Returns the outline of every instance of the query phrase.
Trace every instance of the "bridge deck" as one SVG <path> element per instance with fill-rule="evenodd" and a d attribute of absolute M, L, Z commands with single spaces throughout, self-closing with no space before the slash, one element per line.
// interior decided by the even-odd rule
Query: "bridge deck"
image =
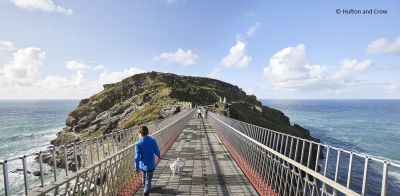
<path fill-rule="evenodd" d="M 216 134 L 207 120 L 202 121 L 196 118 L 197 113 L 190 121 L 183 131 L 179 136 L 176 141 L 165 155 L 158 165 L 154 173 L 151 195 L 258 195 L 253 187 L 240 169 Z M 184 165 L 183 170 L 172 178 L 172 174 L 169 165 L 175 161 L 177 157 L 184 159 Z M 143 188 L 140 188 L 136 195 L 142 195 Z"/>

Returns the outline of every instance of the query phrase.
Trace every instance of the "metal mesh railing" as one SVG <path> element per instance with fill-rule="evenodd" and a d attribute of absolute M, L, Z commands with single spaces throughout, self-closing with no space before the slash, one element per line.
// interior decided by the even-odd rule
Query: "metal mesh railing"
<path fill-rule="evenodd" d="M 210 113 L 209 120 L 214 129 L 241 168 L 257 190 L 262 195 L 376 195 L 400 195 L 400 182 L 399 180 L 400 168 L 399 164 L 364 154 L 347 150 L 285 134 L 243 122 L 213 113 Z"/>
<path fill-rule="evenodd" d="M 138 176 L 135 176 L 133 169 L 134 142 L 138 139 L 134 132 L 136 127 L 129 129 L 104 135 L 97 138 L 82 141 L 56 147 L 52 147 L 46 150 L 5 160 L 0 162 L 1 175 L 0 180 L 0 195 L 42 195 L 115 195 L 126 188 L 130 183 L 137 187 Z M 170 147 L 176 138 L 190 119 L 193 109 L 189 109 L 166 119 L 146 124 L 159 145 L 162 155 Z"/>

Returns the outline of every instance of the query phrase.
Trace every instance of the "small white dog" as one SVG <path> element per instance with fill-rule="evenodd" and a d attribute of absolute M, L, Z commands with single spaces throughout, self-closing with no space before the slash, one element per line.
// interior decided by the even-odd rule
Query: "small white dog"
<path fill-rule="evenodd" d="M 174 161 L 171 165 L 170 163 L 170 167 L 172 174 L 172 178 L 174 177 L 175 173 L 179 172 L 182 167 L 183 169 L 184 162 L 179 158 L 178 157 L 176 161 Z"/>

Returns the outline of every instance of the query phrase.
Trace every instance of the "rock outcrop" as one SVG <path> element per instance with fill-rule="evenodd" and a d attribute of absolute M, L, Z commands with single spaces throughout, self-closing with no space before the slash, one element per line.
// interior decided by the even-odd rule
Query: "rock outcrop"
<path fill-rule="evenodd" d="M 243 121 L 279 131 L 285 132 L 300 137 L 315 140 L 309 133 L 309 131 L 297 125 L 293 126 L 289 123 L 289 118 L 280 111 L 264 106 L 257 99 L 254 95 L 247 95 L 243 90 L 236 86 L 214 79 L 199 77 L 183 76 L 167 73 L 150 72 L 135 75 L 127 78 L 117 83 L 104 85 L 104 90 L 86 99 L 81 100 L 77 108 L 69 114 L 66 120 L 66 126 L 62 131 L 58 133 L 58 137 L 51 144 L 58 145 L 86 138 L 91 138 L 158 119 L 163 119 L 180 111 L 195 105 L 208 105 L 216 103 L 223 97 L 228 101 L 230 107 L 215 107 L 214 111 L 228 116 Z"/>

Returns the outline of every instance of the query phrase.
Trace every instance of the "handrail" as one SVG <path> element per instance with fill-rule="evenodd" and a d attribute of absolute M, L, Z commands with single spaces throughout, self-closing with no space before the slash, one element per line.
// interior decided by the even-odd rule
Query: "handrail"
<path fill-rule="evenodd" d="M 326 177 L 321 175 L 318 173 L 287 157 L 270 148 L 250 137 L 237 130 L 224 122 L 218 119 L 215 119 L 237 133 L 238 134 L 257 145 L 271 153 L 276 156 L 289 163 L 303 171 L 304 171 L 320 180 L 325 182 L 328 185 L 336 189 L 341 189 L 341 193 L 342 192 L 347 195 L 360 195 L 353 191 L 339 184 L 338 184 Z"/>
<path fill-rule="evenodd" d="M 255 184 L 255 188 L 262 193 L 264 192 L 259 190 L 267 189 L 279 194 L 287 193 L 301 187 L 303 192 L 309 191 L 310 194 L 320 193 L 323 194 L 329 193 L 334 195 L 340 192 L 347 195 L 353 195 L 378 194 L 385 195 L 394 191 L 399 190 L 400 184 L 389 171 L 396 171 L 400 172 L 400 168 L 398 164 L 389 162 L 381 159 L 331 146 L 282 133 L 243 122 L 210 112 L 210 122 L 216 131 L 230 150 L 232 155 L 237 157 L 242 165 L 246 165 L 246 168 L 251 168 L 251 172 L 248 176 L 259 179 Z M 276 176 L 274 172 L 287 174 L 286 179 L 278 179 L 279 183 L 265 180 L 269 179 L 267 175 Z M 277 163 L 270 165 L 274 171 L 270 171 L 264 165 L 270 161 Z M 371 175 L 381 180 L 377 183 L 377 179 L 373 180 L 366 180 Z M 298 179 L 290 176 L 295 174 L 301 175 Z M 324 159 L 320 161 L 321 152 L 324 152 Z M 296 185 L 296 189 L 285 184 L 285 183 Z M 382 164 L 381 171 L 377 164 Z M 324 170 L 317 171 L 320 166 Z M 377 186 L 382 188 L 379 190 L 376 188 Z M 238 145 L 245 150 L 239 149 Z M 295 183 L 291 182 L 294 180 L 298 181 Z M 239 142 L 231 140 L 241 140 Z M 256 151 L 246 151 L 251 149 Z M 374 188 L 373 190 L 367 188 Z"/>
<path fill-rule="evenodd" d="M 400 159 L 398 164 L 392 161 L 383 159 L 376 156 L 370 155 L 366 153 L 359 152 L 352 150 L 348 150 L 330 145 L 322 143 L 307 139 L 295 136 L 285 133 L 270 129 L 255 125 L 249 123 L 234 119 L 218 114 L 216 114 L 224 118 L 226 118 L 236 122 L 257 128 L 267 130 L 267 131 L 282 135 L 283 136 L 290 137 L 295 139 L 299 139 L 308 143 L 319 145 L 326 147 L 328 147 L 335 150 L 339 150 L 347 153 L 351 153 L 355 156 L 364 157 L 362 158 L 367 157 L 372 160 L 382 163 L 387 163 L 393 166 L 398 167 L 400 168 Z"/>
<path fill-rule="evenodd" d="M 351 195 L 399 195 L 400 181 L 395 179 L 393 172 L 396 171 L 400 172 L 399 164 L 361 153 L 350 151 L 257 126 L 214 113 L 209 112 L 209 121 L 216 133 L 252 184 L 261 195 Z M 101 137 L 52 148 L 48 150 L 29 155 L 8 159 L 0 163 L 3 173 L 2 183 L 5 195 L 19 194 L 34 195 L 41 195 L 49 193 L 63 195 L 80 194 L 91 195 L 115 195 L 121 192 L 134 192 L 140 183 L 140 177 L 133 172 L 133 162 L 134 143 L 137 139 L 132 128 L 124 131 L 105 135 Z M 157 122 L 149 124 L 153 130 L 151 134 L 158 142 L 163 156 L 186 125 L 195 109 L 191 109 Z M 38 160 L 38 179 L 28 174 L 29 168 L 28 159 L 33 159 L 36 155 Z M 10 175 L 16 176 L 9 167 L 21 160 L 22 175 L 17 175 L 17 179 L 10 180 Z M 19 193 L 15 189 L 15 182 L 19 182 L 24 188 Z M 49 162 L 48 157 L 52 158 L 51 167 L 46 166 L 44 162 Z"/>
<path fill-rule="evenodd" d="M 21 194 L 32 195 L 39 195 L 51 191 L 58 193 L 78 192 L 107 193 L 111 192 L 116 194 L 118 189 L 123 189 L 122 185 L 135 178 L 134 174 L 130 169 L 133 168 L 133 144 L 137 139 L 134 133 L 134 128 L 125 130 L 101 136 L 101 137 L 69 144 L 32 154 L 5 160 L 6 161 L 0 162 L 3 172 L 3 178 L 0 177 L 0 181 L 3 181 L 0 186 L 4 190 L 5 195 Z M 179 132 L 188 121 L 188 117 L 193 112 L 192 108 L 165 119 L 146 124 L 152 132 L 150 133 L 158 142 L 163 152 L 170 142 L 165 139 L 170 139 Z M 108 176 L 110 183 L 121 182 L 112 186 L 98 185 L 105 184 L 102 180 L 100 175 L 105 172 L 106 168 L 114 173 L 126 170 L 125 177 L 112 177 Z M 23 175 L 15 175 L 14 172 L 19 172 L 19 170 L 10 171 L 9 167 L 11 166 L 18 169 L 18 160 L 22 160 L 21 169 Z M 29 174 L 29 169 L 38 169 L 39 173 L 39 177 L 35 177 Z M 36 154 L 38 162 L 31 161 L 31 165 L 27 164 L 27 158 L 33 159 Z M 51 166 L 46 166 L 44 162 L 50 162 Z M 132 172 L 128 176 L 128 170 Z M 13 175 L 13 179 L 8 178 Z M 92 176 L 89 180 L 87 176 Z M 74 190 L 69 190 L 72 186 Z M 101 191 L 96 191 L 99 187 Z M 3 191 L 0 189 L 1 194 Z"/>

